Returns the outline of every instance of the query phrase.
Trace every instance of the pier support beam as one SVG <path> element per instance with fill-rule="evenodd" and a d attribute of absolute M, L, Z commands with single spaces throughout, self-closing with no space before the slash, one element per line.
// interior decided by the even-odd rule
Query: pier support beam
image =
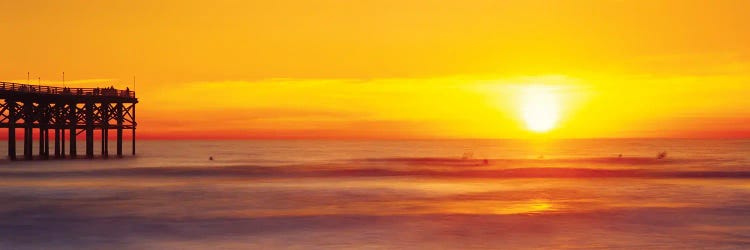
<path fill-rule="evenodd" d="M 60 158 L 60 129 L 56 127 L 54 130 L 54 157 L 56 158 Z"/>
<path fill-rule="evenodd" d="M 23 107 L 24 115 L 23 113 L 25 129 L 24 130 L 24 159 L 29 160 L 33 160 L 33 151 L 32 153 L 33 145 L 33 102 L 24 102 Z"/>
<path fill-rule="evenodd" d="M 123 126 L 124 120 L 123 107 L 123 103 L 117 103 L 115 109 L 117 122 L 116 135 L 116 152 L 118 157 L 122 157 L 123 155 L 122 151 L 123 137 Z"/>
<path fill-rule="evenodd" d="M 47 130 L 43 124 L 39 129 L 39 151 L 38 153 L 41 159 L 47 159 L 48 157 L 48 153 L 49 149 L 48 144 L 48 128 Z"/>
<path fill-rule="evenodd" d="M 48 149 L 47 144 L 48 142 L 46 134 L 48 130 L 47 129 L 48 118 L 47 115 L 47 111 L 48 103 L 39 103 L 37 109 L 38 127 L 39 135 L 38 133 L 39 147 L 38 154 L 40 159 L 47 159 L 47 155 Z"/>
<path fill-rule="evenodd" d="M 44 142 L 45 140 L 44 155 L 45 159 L 49 158 L 50 154 L 49 143 L 50 142 L 49 135 L 49 129 L 50 128 L 46 127 L 44 129 Z"/>
<path fill-rule="evenodd" d="M 108 103 L 102 103 L 100 107 L 101 127 L 101 141 L 102 149 L 101 153 L 104 158 L 108 158 L 109 154 L 108 153 L 108 147 L 109 149 L 108 143 L 109 135 L 108 137 L 109 123 L 109 110 L 110 104 Z"/>
<path fill-rule="evenodd" d="M 44 131 L 44 145 L 45 143 L 44 151 L 44 155 L 45 159 L 49 158 L 50 154 L 49 143 L 50 142 L 49 137 L 49 128 L 45 126 Z"/>
<path fill-rule="evenodd" d="M 49 130 L 45 124 L 40 124 L 39 133 L 39 152 L 38 152 L 41 159 L 48 159 L 49 157 Z"/>
<path fill-rule="evenodd" d="M 24 158 L 25 160 L 29 160 L 33 159 L 32 146 L 33 148 L 32 134 L 33 134 L 31 130 L 33 129 L 28 126 L 27 124 L 24 130 Z"/>
<path fill-rule="evenodd" d="M 86 140 L 86 158 L 93 158 L 94 154 L 94 110 L 95 104 L 90 102 L 85 104 L 85 120 L 86 124 L 85 128 Z"/>
<path fill-rule="evenodd" d="M 59 131 L 61 132 L 60 135 L 60 143 L 61 147 L 60 152 L 60 156 L 61 158 L 65 158 L 66 155 L 65 150 L 66 152 L 65 141 L 65 129 L 64 124 L 63 124 Z"/>
<path fill-rule="evenodd" d="M 135 113 L 135 106 L 133 103 L 132 110 L 132 118 L 133 122 L 132 131 L 132 155 L 135 155 L 136 153 L 136 132 Z"/>
<path fill-rule="evenodd" d="M 70 157 L 72 158 L 76 158 L 77 156 L 77 143 L 76 145 L 77 129 L 78 119 L 76 114 L 77 106 L 74 102 L 69 105 L 69 119 L 68 117 L 70 127 L 69 128 L 69 137 L 70 142 L 69 145 Z"/>
<path fill-rule="evenodd" d="M 38 155 L 41 157 L 39 158 L 43 158 L 44 152 L 44 129 L 40 127 L 38 131 L 39 131 L 38 139 L 39 141 L 39 146 Z"/>
<path fill-rule="evenodd" d="M 8 132 L 8 156 L 10 160 L 16 160 L 16 141 L 15 130 L 17 117 L 16 110 L 16 100 L 7 100 L 7 107 L 9 111 L 9 117 L 8 125 L 9 123 Z"/>

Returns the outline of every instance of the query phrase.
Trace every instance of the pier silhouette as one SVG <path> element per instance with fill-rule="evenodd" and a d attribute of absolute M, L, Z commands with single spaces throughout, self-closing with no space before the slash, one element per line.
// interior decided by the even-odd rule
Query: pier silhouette
<path fill-rule="evenodd" d="M 33 150 L 33 130 L 38 128 L 38 138 L 39 142 L 38 159 L 50 159 L 49 133 L 54 130 L 54 158 L 78 158 L 77 145 L 77 135 L 85 132 L 85 158 L 94 158 L 94 132 L 99 129 L 101 136 L 101 154 L 104 158 L 109 156 L 109 130 L 116 130 L 116 155 L 120 158 L 123 154 L 123 130 L 132 130 L 132 154 L 135 155 L 135 132 L 137 123 L 135 117 L 135 106 L 138 102 L 134 91 L 128 90 L 119 90 L 111 87 L 107 88 L 80 88 L 58 87 L 25 84 L 6 82 L 0 82 L 0 128 L 8 128 L 8 156 L 10 160 L 16 160 L 16 129 L 24 130 L 23 153 L 23 159 L 28 160 L 34 159 Z M 69 136 L 69 153 L 66 157 L 66 132 Z"/>

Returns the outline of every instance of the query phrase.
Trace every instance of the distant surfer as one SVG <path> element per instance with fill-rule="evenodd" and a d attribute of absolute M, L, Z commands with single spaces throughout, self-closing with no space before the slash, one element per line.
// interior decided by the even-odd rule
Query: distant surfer
<path fill-rule="evenodd" d="M 660 152 L 657 156 L 657 159 L 663 159 L 667 157 L 667 152 L 665 151 Z"/>
<path fill-rule="evenodd" d="M 213 156 L 210 156 L 209 159 L 211 161 L 213 161 L 214 160 Z"/>
<path fill-rule="evenodd" d="M 624 155 L 620 154 L 619 153 L 618 158 L 622 158 L 623 156 Z"/>

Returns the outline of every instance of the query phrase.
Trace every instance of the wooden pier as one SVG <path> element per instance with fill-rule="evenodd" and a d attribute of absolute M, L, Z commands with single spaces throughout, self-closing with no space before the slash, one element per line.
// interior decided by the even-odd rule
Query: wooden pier
<path fill-rule="evenodd" d="M 116 155 L 120 158 L 123 154 L 123 130 L 132 130 L 132 154 L 135 155 L 135 131 L 137 123 L 135 117 L 135 106 L 138 102 L 134 92 L 129 90 L 120 90 L 112 88 L 70 88 L 23 84 L 6 82 L 0 82 L 0 128 L 8 128 L 8 158 L 16 161 L 16 129 L 23 130 L 23 159 L 27 160 L 38 159 L 50 159 L 50 130 L 54 131 L 54 158 L 78 158 L 77 145 L 77 135 L 85 132 L 85 158 L 94 158 L 94 134 L 97 129 L 101 134 L 101 156 L 109 158 L 109 130 L 116 130 Z M 33 130 L 38 128 L 38 157 L 33 157 Z M 70 153 L 66 154 L 66 133 L 69 141 L 68 149 Z"/>

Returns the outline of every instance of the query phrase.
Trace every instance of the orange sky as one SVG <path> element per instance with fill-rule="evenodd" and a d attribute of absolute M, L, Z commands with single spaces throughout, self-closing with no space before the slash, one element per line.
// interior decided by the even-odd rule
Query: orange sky
<path fill-rule="evenodd" d="M 750 137 L 750 99 L 747 95 L 750 84 L 750 1 L 420 1 L 278 1 L 0 1 L 0 80 L 25 82 L 26 72 L 50 85 L 60 85 L 61 71 L 65 71 L 69 85 L 92 86 L 98 82 L 123 88 L 131 85 L 133 74 L 137 79 L 139 134 L 147 138 L 470 138 L 585 137 Z M 550 132 L 539 134 L 529 131 L 522 120 L 522 93 L 530 88 L 541 88 L 559 98 L 559 120 Z"/>

